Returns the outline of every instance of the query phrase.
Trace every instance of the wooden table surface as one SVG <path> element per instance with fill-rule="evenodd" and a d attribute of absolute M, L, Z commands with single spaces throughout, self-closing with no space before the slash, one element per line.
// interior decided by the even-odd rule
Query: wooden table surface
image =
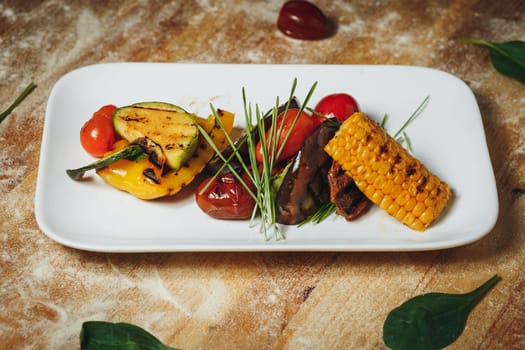
<path fill-rule="evenodd" d="M 525 97 L 525 86 L 494 71 L 486 49 L 457 42 L 457 37 L 468 36 L 494 41 L 525 40 L 525 1 L 489 1 L 459 0 L 428 2 L 404 1 L 316 1 L 317 5 L 338 24 L 335 36 L 320 41 L 303 41 L 286 38 L 275 26 L 282 1 L 77 1 L 8 0 L 0 2 L 0 110 L 6 108 L 29 81 L 34 80 L 38 86 L 0 126 L 0 347 L 7 349 L 78 349 L 81 325 L 86 320 L 124 321 L 143 327 L 169 345 L 186 349 L 383 349 L 382 326 L 388 311 L 412 296 L 431 291 L 458 293 L 469 291 L 497 273 L 503 278 L 473 310 L 462 335 L 450 348 L 459 349 L 525 349 Z M 498 189 L 500 213 L 493 231 L 477 242 L 452 249 L 422 252 L 189 253 L 115 254 L 82 251 L 62 246 L 46 236 L 37 225 L 33 206 L 46 104 L 54 83 L 67 72 L 90 64 L 121 61 L 229 63 L 391 64 L 433 67 L 454 74 L 470 86 L 479 104 Z"/>

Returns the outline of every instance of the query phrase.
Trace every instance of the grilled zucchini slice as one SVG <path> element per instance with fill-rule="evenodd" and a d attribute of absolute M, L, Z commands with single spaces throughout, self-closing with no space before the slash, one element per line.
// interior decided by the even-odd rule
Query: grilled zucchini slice
<path fill-rule="evenodd" d="M 115 131 L 123 138 L 130 142 L 132 142 L 140 138 L 147 138 L 159 146 L 165 156 L 167 165 L 172 169 L 177 170 L 181 168 L 194 152 L 198 142 L 199 132 L 194 120 L 194 117 L 179 106 L 161 102 L 143 102 L 116 109 L 113 114 L 113 123 Z"/>

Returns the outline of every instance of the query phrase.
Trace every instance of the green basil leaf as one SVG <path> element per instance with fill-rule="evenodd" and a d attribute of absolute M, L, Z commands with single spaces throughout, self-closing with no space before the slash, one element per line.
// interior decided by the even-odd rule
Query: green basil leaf
<path fill-rule="evenodd" d="M 430 293 L 414 297 L 391 311 L 387 317 L 383 326 L 383 339 L 386 345 L 393 349 L 423 349 L 427 350 L 444 348 L 452 343 L 461 335 L 470 312 L 481 298 L 490 288 L 500 280 L 499 275 L 494 276 L 472 292 L 463 294 Z"/>
<path fill-rule="evenodd" d="M 512 41 L 500 43 L 496 43 L 478 39 L 470 38 L 460 38 L 459 40 L 463 42 L 479 45 L 488 48 L 492 63 L 496 70 L 505 75 L 519 81 L 525 85 L 525 42 L 521 41 Z"/>
<path fill-rule="evenodd" d="M 81 350 L 172 350 L 177 350 L 161 343 L 158 339 L 148 332 L 137 326 L 126 323 L 114 323 L 99 321 L 89 321 L 83 323 L 80 335 L 80 344 Z"/>

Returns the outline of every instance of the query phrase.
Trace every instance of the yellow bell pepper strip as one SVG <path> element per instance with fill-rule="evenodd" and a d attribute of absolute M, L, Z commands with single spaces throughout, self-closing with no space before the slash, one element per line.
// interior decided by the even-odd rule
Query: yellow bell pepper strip
<path fill-rule="evenodd" d="M 126 140 L 125 144 L 119 144 L 119 147 L 115 149 L 112 153 L 108 153 L 105 157 L 101 159 L 79 168 L 73 169 L 67 169 L 66 172 L 69 177 L 74 180 L 81 180 L 86 172 L 87 171 L 104 167 L 108 165 L 121 159 L 137 159 L 145 156 L 146 154 L 143 147 L 138 144 L 129 144 Z"/>
<path fill-rule="evenodd" d="M 116 188 L 127 192 L 140 199 L 149 200 L 174 195 L 190 184 L 212 158 L 215 152 L 202 135 L 200 135 L 195 153 L 189 159 L 179 170 L 169 170 L 164 173 L 146 157 L 137 161 L 132 161 L 125 159 L 119 160 L 103 168 L 97 170 L 97 174 L 107 183 Z M 226 135 L 215 120 L 214 116 L 210 115 L 207 119 L 195 117 L 195 121 L 208 133 L 216 145 L 221 149 L 227 144 Z M 233 127 L 234 114 L 223 110 L 218 110 L 217 113 L 221 120 L 226 131 L 230 133 Z M 118 140 L 112 153 L 129 145 L 126 140 Z"/>
<path fill-rule="evenodd" d="M 159 145 L 156 144 L 151 140 L 145 137 L 141 137 L 130 143 L 126 139 L 112 145 L 112 151 L 105 153 L 103 158 L 82 167 L 73 169 L 67 169 L 66 172 L 69 177 L 74 180 L 81 180 L 87 171 L 101 169 L 109 165 L 122 159 L 133 161 L 138 161 L 143 158 L 147 157 L 154 166 L 158 169 L 163 169 L 166 162 L 166 158 Z"/>

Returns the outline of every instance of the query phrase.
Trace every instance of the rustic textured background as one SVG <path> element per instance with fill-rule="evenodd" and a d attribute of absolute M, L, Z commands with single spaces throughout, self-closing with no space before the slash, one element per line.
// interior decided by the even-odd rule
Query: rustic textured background
<path fill-rule="evenodd" d="M 472 312 L 463 335 L 450 347 L 460 349 L 525 349 L 525 127 L 525 86 L 495 72 L 485 49 L 457 42 L 458 36 L 472 36 L 494 41 L 525 40 L 525 2 L 517 0 L 501 1 L 316 1 L 319 7 L 337 22 L 337 32 L 329 39 L 311 42 L 294 40 L 281 35 L 275 24 L 281 1 L 75 1 L 5 1 L 0 2 L 0 109 L 4 109 L 31 79 L 39 86 L 0 126 L 0 345 L 7 349 L 77 349 L 81 323 L 87 320 L 127 321 L 148 329 L 166 343 L 186 349 L 269 349 L 348 348 L 383 349 L 382 324 L 389 310 L 410 297 L 428 291 L 462 292 L 470 290 L 497 272 L 503 279 Z M 122 61 L 171 62 L 401 64 L 435 67 L 456 75 L 470 85 L 479 103 L 498 186 L 500 213 L 496 226 L 485 238 L 467 246 L 441 251 L 408 253 L 292 253 L 104 254 L 71 250 L 47 238 L 39 229 L 34 218 L 33 202 L 46 100 L 53 85 L 65 73 L 88 64 Z"/>

